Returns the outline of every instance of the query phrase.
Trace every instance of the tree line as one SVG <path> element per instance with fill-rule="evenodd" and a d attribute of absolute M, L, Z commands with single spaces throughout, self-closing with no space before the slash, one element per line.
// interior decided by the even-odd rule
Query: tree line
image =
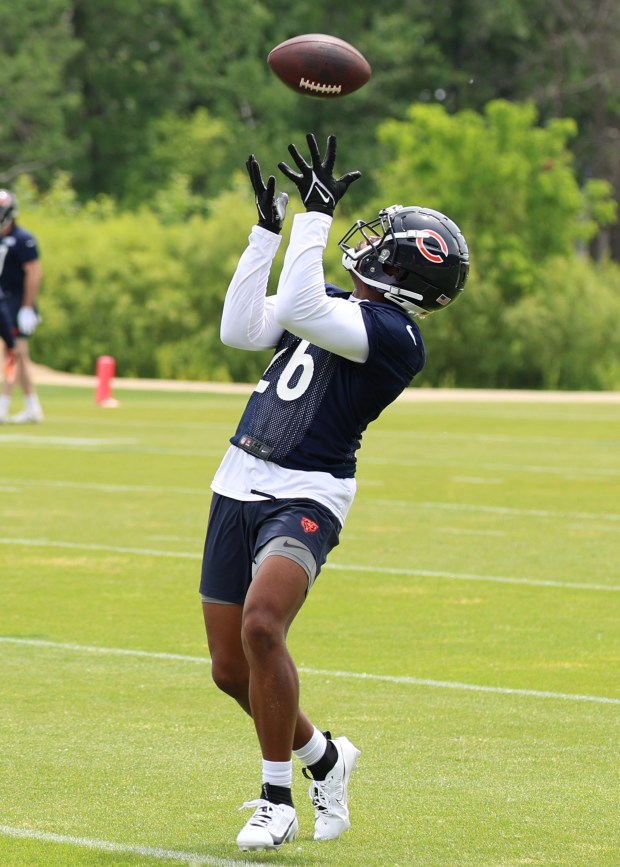
<path fill-rule="evenodd" d="M 90 372 L 99 323 L 111 326 L 101 351 L 116 347 L 121 373 L 251 379 L 263 359 L 242 362 L 217 346 L 218 305 L 254 215 L 242 163 L 254 151 L 267 172 L 274 172 L 290 141 L 303 144 L 306 131 L 339 136 L 339 167 L 361 169 L 365 178 L 351 188 L 333 232 L 389 203 L 424 203 L 448 212 L 466 230 L 474 263 L 466 300 L 424 325 L 431 356 L 427 384 L 535 387 L 618 388 L 618 336 L 602 339 L 620 296 L 615 260 L 620 260 L 620 237 L 616 214 L 620 187 L 618 145 L 620 134 L 620 6 L 606 0 L 436 0 L 336 7 L 322 0 L 300 5 L 273 0 L 156 0 L 145 5 L 117 0 L 29 0 L 17 15 L 8 0 L 0 0 L 0 94 L 0 184 L 16 188 L 33 229 L 38 228 L 46 261 L 45 326 L 37 337 L 40 350 L 64 368 Z M 267 68 L 266 55 L 277 42 L 302 32 L 328 32 L 354 43 L 370 59 L 374 77 L 360 92 L 332 102 L 301 97 L 284 87 Z M 77 321 L 92 334 L 81 349 Z M 127 306 L 134 304 L 133 326 L 128 326 Z M 343 282 L 334 259 L 332 280 Z"/>

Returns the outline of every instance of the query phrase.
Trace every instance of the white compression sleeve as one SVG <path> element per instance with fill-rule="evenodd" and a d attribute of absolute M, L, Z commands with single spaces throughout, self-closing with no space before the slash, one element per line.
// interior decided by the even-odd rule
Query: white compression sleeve
<path fill-rule="evenodd" d="M 270 270 L 281 240 L 280 236 L 256 226 L 254 226 L 249 237 L 249 244 L 240 259 L 226 294 L 220 328 L 220 335 L 223 343 L 236 348 L 258 350 L 275 348 L 284 328 L 275 319 L 275 297 L 266 298 L 266 294 Z"/>
<path fill-rule="evenodd" d="M 340 298 L 332 298 L 326 294 L 323 261 L 323 255 L 332 221 L 329 216 L 313 212 L 295 215 L 291 236 L 277 290 L 275 315 L 281 327 L 318 346 L 355 362 L 363 363 L 367 360 L 369 349 L 368 338 L 361 309 L 357 303 Z"/>

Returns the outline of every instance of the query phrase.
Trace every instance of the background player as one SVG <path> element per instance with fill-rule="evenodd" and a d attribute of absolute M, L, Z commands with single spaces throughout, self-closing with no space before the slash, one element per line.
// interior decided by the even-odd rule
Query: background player
<path fill-rule="evenodd" d="M 221 337 L 225 344 L 249 350 L 277 350 L 251 397 L 212 484 L 213 496 L 202 566 L 201 592 L 214 681 L 253 718 L 263 758 L 261 796 L 243 805 L 256 809 L 236 839 L 241 850 L 276 849 L 295 838 L 299 823 L 291 797 L 293 751 L 311 775 L 310 796 L 315 811 L 315 840 L 335 839 L 350 827 L 347 784 L 360 751 L 345 737 L 334 738 L 315 727 L 299 707 L 299 677 L 286 645 L 287 632 L 338 537 L 355 494 L 356 453 L 366 426 L 407 387 L 426 362 L 421 333 L 409 314 L 420 315 L 447 305 L 462 289 L 468 273 L 468 249 L 456 225 L 438 212 L 394 206 L 373 223 L 357 223 L 342 241 L 343 261 L 353 277 L 353 294 L 324 282 L 323 254 L 337 203 L 361 173 L 353 171 L 335 179 L 336 139 L 330 135 L 323 161 L 313 135 L 308 135 L 309 164 L 292 144 L 288 147 L 298 171 L 281 162 L 279 168 L 298 189 L 307 212 L 295 216 L 276 295 L 265 297 L 271 266 L 279 245 L 287 194 L 275 195 L 275 177 L 264 183 L 257 160 L 251 155 L 246 164 L 254 188 L 259 218 L 228 289 L 222 314 Z M 355 247 L 348 243 L 359 233 Z"/>
<path fill-rule="evenodd" d="M 17 359 L 15 378 L 23 391 L 25 405 L 23 411 L 9 419 L 8 415 L 14 379 L 5 376 L 2 395 L 0 395 L 0 423 L 9 421 L 17 424 L 43 422 L 43 414 L 36 391 L 31 370 L 28 339 L 34 332 L 40 320 L 35 306 L 40 289 L 42 274 L 36 240 L 32 234 L 15 223 L 18 212 L 15 196 L 7 190 L 0 188 L 0 286 L 5 297 L 16 338 L 15 352 Z"/>

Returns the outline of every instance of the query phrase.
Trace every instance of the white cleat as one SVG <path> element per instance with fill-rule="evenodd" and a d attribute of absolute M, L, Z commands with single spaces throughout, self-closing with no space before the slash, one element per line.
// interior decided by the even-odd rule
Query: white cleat
<path fill-rule="evenodd" d="M 8 419 L 8 422 L 12 424 L 21 424 L 40 423 L 45 419 L 42 411 L 40 408 L 28 408 Z"/>
<path fill-rule="evenodd" d="M 258 799 L 250 802 L 245 802 L 240 809 L 255 807 L 255 812 L 237 836 L 237 843 L 241 851 L 277 850 L 285 843 L 292 842 L 298 833 L 299 825 L 295 809 L 287 804 L 275 804 L 263 799 Z"/>
<path fill-rule="evenodd" d="M 309 793 L 315 812 L 315 827 L 314 840 L 330 840 L 337 839 L 350 828 L 350 820 L 347 800 L 349 778 L 356 765 L 360 752 L 346 737 L 331 739 L 338 751 L 338 759 L 334 767 L 327 775 L 325 781 L 313 780 L 310 786 Z"/>

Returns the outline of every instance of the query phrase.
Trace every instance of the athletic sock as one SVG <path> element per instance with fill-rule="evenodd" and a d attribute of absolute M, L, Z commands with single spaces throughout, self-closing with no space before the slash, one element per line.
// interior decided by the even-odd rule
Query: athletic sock
<path fill-rule="evenodd" d="M 325 752 L 322 758 L 315 763 L 307 766 L 312 776 L 312 778 L 319 781 L 324 780 L 329 772 L 333 769 L 338 759 L 338 752 L 336 746 L 331 740 L 327 740 Z"/>
<path fill-rule="evenodd" d="M 24 396 L 24 401 L 26 408 L 30 409 L 39 410 L 40 408 L 40 404 L 37 393 L 33 393 Z"/>
<path fill-rule="evenodd" d="M 301 748 L 293 751 L 295 756 L 307 767 L 319 761 L 324 754 L 327 746 L 327 737 L 329 737 L 329 733 L 322 732 L 315 727 L 311 739 Z"/>
<path fill-rule="evenodd" d="M 330 731 L 321 732 L 315 726 L 313 735 L 308 743 L 293 753 L 306 765 L 314 780 L 324 780 L 338 760 L 338 752 L 331 739 Z M 307 775 L 305 769 L 303 774 Z"/>
<path fill-rule="evenodd" d="M 292 797 L 291 787 L 287 787 L 279 786 L 267 783 L 263 783 L 261 794 L 261 798 L 275 804 L 285 804 L 294 808 Z"/>
<path fill-rule="evenodd" d="M 285 762 L 276 762 L 263 759 L 262 766 L 262 782 L 281 787 L 290 789 L 292 785 L 293 772 L 292 767 L 292 760 Z"/>
<path fill-rule="evenodd" d="M 8 414 L 10 404 L 10 400 L 11 400 L 10 396 L 4 395 L 0 395 L 0 415 L 4 415 Z"/>

